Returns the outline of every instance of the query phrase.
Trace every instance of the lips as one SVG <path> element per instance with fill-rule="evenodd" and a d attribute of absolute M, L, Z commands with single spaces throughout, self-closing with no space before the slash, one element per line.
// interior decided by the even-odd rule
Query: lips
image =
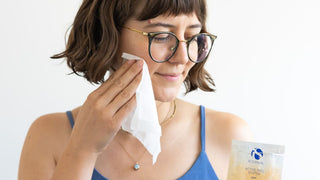
<path fill-rule="evenodd" d="M 182 75 L 182 73 L 155 73 L 158 75 L 167 80 L 172 81 L 177 81 Z"/>

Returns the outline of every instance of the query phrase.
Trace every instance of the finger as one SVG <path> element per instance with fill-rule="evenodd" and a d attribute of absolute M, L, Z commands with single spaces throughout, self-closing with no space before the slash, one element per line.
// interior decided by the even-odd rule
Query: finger
<path fill-rule="evenodd" d="M 116 79 L 111 82 L 110 81 L 109 87 L 105 90 L 101 96 L 102 101 L 104 102 L 103 106 L 110 103 L 118 94 L 122 91 L 136 78 L 138 74 L 142 72 L 142 68 L 143 62 L 141 61 L 137 61 L 133 66 L 128 69 L 128 71 L 123 74 L 122 75 L 122 76 L 117 78 L 115 75 Z"/>
<path fill-rule="evenodd" d="M 142 78 L 142 70 L 132 81 L 129 85 L 117 94 L 113 99 L 108 106 L 108 109 L 109 107 L 111 113 L 115 113 L 125 104 L 135 95 L 136 90 L 140 83 Z"/>
<path fill-rule="evenodd" d="M 136 96 L 135 94 L 124 104 L 122 105 L 114 115 L 113 118 L 116 121 L 123 121 L 124 118 L 128 117 L 131 112 L 133 111 L 136 106 Z"/>
<path fill-rule="evenodd" d="M 121 65 L 119 69 L 117 70 L 112 74 L 110 76 L 100 87 L 95 90 L 95 92 L 97 95 L 98 96 L 104 93 L 105 91 L 110 85 L 111 84 L 120 77 L 126 72 L 135 64 L 135 60 L 129 60 L 131 61 L 127 61 Z"/>
<path fill-rule="evenodd" d="M 134 76 L 139 73 L 143 66 L 143 60 L 129 60 L 125 62 L 125 67 L 120 69 L 119 69 L 107 79 L 107 85 L 110 84 L 118 83 L 119 78 L 123 78 L 125 74 L 129 72 L 130 74 L 126 75 L 129 76 Z M 129 78 L 124 78 L 127 79 Z M 132 77 L 131 80 L 133 79 Z M 130 67 L 127 67 L 128 66 Z M 130 83 L 130 80 L 129 81 Z"/>
<path fill-rule="evenodd" d="M 123 74 L 129 71 L 129 69 L 134 66 L 136 67 L 132 69 L 136 69 L 137 72 L 138 70 L 140 65 L 138 63 L 138 69 L 137 66 L 136 68 L 137 64 L 135 60 L 130 60 L 126 62 L 114 73 L 113 73 L 111 77 L 110 76 L 106 82 L 105 82 L 98 88 L 91 93 L 89 95 L 87 99 L 88 103 L 93 103 L 99 107 L 105 107 L 105 103 L 108 102 L 106 103 L 110 102 L 110 98 L 108 98 L 106 102 L 106 100 L 100 100 L 100 102 L 104 102 L 102 104 L 98 102 L 101 97 L 105 92 L 107 90 L 111 88 L 113 83 L 118 79 L 123 76 Z M 113 91 L 112 89 L 110 96 L 115 97 L 115 94 L 113 93 L 118 93 L 117 91 Z M 134 77 L 135 71 L 131 70 L 132 74 L 133 74 L 132 77 Z M 121 85 L 124 83 L 120 82 L 118 82 L 116 83 Z M 143 68 L 141 67 L 140 67 L 141 70 Z M 130 79 L 131 78 L 127 79 L 130 80 Z M 101 106 L 98 105 L 101 104 Z"/>

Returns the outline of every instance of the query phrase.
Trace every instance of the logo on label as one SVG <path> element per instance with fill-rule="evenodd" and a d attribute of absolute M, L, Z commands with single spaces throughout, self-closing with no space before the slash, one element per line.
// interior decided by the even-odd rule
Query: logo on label
<path fill-rule="evenodd" d="M 255 158 L 256 160 L 260 160 L 263 156 L 263 151 L 259 148 L 255 148 L 255 149 L 251 151 L 251 156 Z"/>

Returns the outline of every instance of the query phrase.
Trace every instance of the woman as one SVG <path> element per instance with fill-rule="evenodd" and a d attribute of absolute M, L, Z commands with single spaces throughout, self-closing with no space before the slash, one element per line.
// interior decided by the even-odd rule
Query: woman
<path fill-rule="evenodd" d="M 251 139 L 251 134 L 246 123 L 235 115 L 203 108 L 176 98 L 182 83 L 186 85 L 187 93 L 199 88 L 205 91 L 213 91 L 214 84 L 209 74 L 205 71 L 204 66 L 215 37 L 206 32 L 206 6 L 204 0 L 151 0 L 147 1 L 129 0 L 84 0 L 76 16 L 69 38 L 66 50 L 62 53 L 54 56 L 54 58 L 66 58 L 68 64 L 76 74 L 83 76 L 90 82 L 103 84 L 90 94 L 84 104 L 68 113 L 58 113 L 45 115 L 37 119 L 31 126 L 25 141 L 20 161 L 19 174 L 19 180 L 79 179 L 83 180 L 96 179 L 219 179 L 226 179 L 232 139 L 247 140 Z M 136 106 L 135 91 L 140 82 L 143 63 L 147 63 L 155 97 L 159 121 L 162 129 L 161 144 L 161 151 L 155 164 L 152 164 L 152 157 L 135 137 L 121 129 L 122 122 Z M 143 58 L 145 62 L 141 60 L 123 62 L 121 55 L 123 51 Z M 107 71 L 113 71 L 111 77 L 104 81 L 104 76 Z M 141 167 L 131 168 L 137 161 Z"/>

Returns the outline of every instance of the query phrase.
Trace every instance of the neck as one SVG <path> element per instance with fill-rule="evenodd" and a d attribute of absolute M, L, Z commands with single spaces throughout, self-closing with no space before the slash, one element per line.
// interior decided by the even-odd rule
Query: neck
<path fill-rule="evenodd" d="M 168 102 L 164 102 L 156 101 L 157 112 L 159 121 L 160 124 L 165 121 L 172 115 L 173 111 L 173 102 L 174 100 Z"/>

